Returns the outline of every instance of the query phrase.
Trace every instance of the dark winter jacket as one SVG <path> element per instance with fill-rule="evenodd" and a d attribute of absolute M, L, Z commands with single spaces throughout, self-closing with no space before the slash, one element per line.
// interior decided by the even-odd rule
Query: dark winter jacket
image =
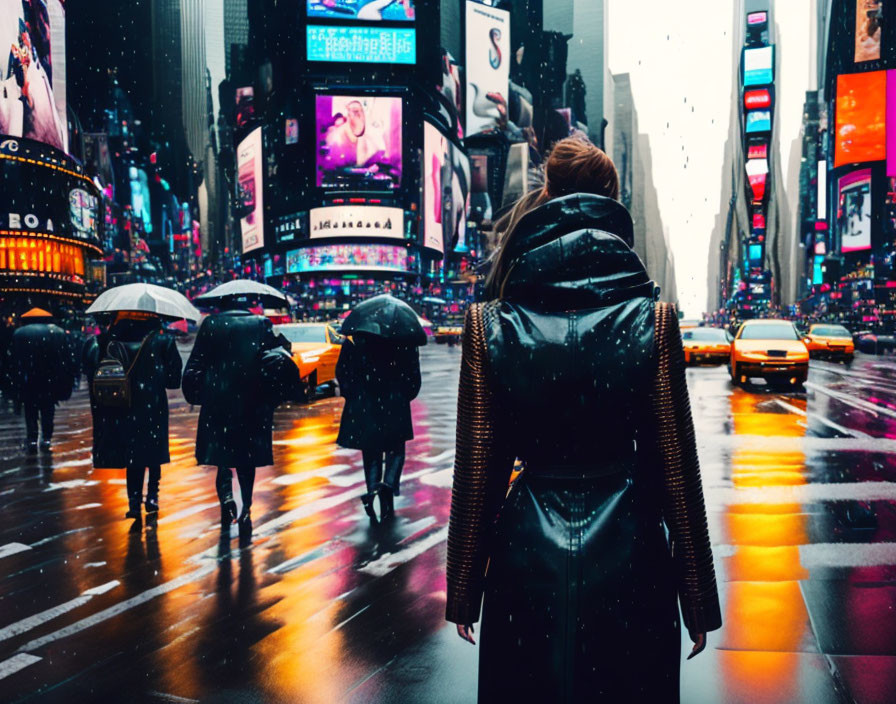
<path fill-rule="evenodd" d="M 173 337 L 161 331 L 159 320 L 122 320 L 111 327 L 109 331 L 90 341 L 85 354 L 85 369 L 91 388 L 91 402 L 94 442 L 93 453 L 94 465 L 98 468 L 118 468 L 133 464 L 141 467 L 169 463 L 169 417 L 167 389 L 176 389 L 180 386 L 182 361 Z M 98 405 L 93 397 L 92 380 L 98 366 L 109 352 L 109 345 L 112 341 L 123 343 L 124 352 L 118 345 L 113 345 L 112 353 L 128 368 L 133 363 L 130 378 L 132 401 L 129 408 L 117 408 Z M 147 342 L 139 352 L 145 338 Z"/>
<path fill-rule="evenodd" d="M 201 405 L 196 444 L 196 460 L 200 464 L 228 467 L 269 465 L 273 463 L 272 442 L 273 408 L 260 397 L 259 386 L 262 352 L 283 345 L 283 339 L 274 334 L 270 320 L 244 311 L 229 311 L 207 317 L 199 329 L 192 353 L 188 361 L 185 376 L 197 376 L 199 399 Z"/>
<path fill-rule="evenodd" d="M 414 437 L 409 403 L 419 394 L 421 380 L 418 349 L 414 347 L 389 345 L 373 337 L 359 335 L 352 341 L 346 340 L 342 347 L 336 370 L 336 374 L 345 403 L 337 443 L 344 447 L 358 449 L 390 449 L 401 445 Z"/>
<path fill-rule="evenodd" d="M 21 401 L 31 401 L 42 403 L 64 400 L 70 397 L 76 373 L 76 366 L 70 353 L 69 339 L 65 331 L 51 323 L 29 323 L 16 330 L 13 334 L 7 352 L 6 372 L 8 389 L 13 397 Z"/>

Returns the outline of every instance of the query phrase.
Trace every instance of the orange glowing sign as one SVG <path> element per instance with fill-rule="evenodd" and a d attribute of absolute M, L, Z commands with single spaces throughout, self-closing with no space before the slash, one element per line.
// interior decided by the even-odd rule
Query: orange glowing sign
<path fill-rule="evenodd" d="M 886 71 L 875 71 L 863 73 L 838 75 L 837 84 L 835 150 L 834 166 L 884 160 L 886 156 Z"/>

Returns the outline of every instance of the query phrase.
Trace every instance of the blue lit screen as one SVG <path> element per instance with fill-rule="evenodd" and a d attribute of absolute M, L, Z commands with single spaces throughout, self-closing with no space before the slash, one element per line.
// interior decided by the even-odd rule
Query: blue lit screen
<path fill-rule="evenodd" d="M 402 28 L 359 26 L 331 26 L 309 25 L 306 27 L 307 45 L 307 60 L 312 61 L 372 63 L 389 64 L 414 64 L 416 60 L 416 30 L 412 28 Z"/>

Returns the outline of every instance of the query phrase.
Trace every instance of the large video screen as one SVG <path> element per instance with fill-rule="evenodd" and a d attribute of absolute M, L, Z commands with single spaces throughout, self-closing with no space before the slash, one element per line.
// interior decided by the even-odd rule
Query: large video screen
<path fill-rule="evenodd" d="M 457 251 L 466 251 L 466 221 L 469 208 L 470 178 L 470 164 L 467 155 L 430 122 L 424 122 L 424 137 L 423 246 L 442 253 L 448 248 L 453 248 Z"/>
<path fill-rule="evenodd" d="M 401 208 L 375 205 L 336 205 L 310 209 L 309 217 L 309 230 L 311 239 L 330 238 L 374 238 L 383 237 L 404 239 L 404 212 Z"/>
<path fill-rule="evenodd" d="M 747 133 L 754 133 L 769 132 L 771 129 L 771 112 L 768 110 L 756 110 L 746 113 L 746 125 L 745 129 Z"/>
<path fill-rule="evenodd" d="M 743 65 L 744 67 L 743 86 L 764 85 L 773 83 L 773 65 L 774 59 L 773 46 L 764 47 L 744 50 Z"/>
<path fill-rule="evenodd" d="M 883 28 L 884 0 L 856 0 L 856 22 L 854 38 L 855 42 L 854 60 L 856 63 L 881 59 L 881 40 Z"/>
<path fill-rule="evenodd" d="M 326 18 L 341 20 L 380 21 L 412 22 L 415 18 L 415 5 L 414 0 L 307 0 L 307 13 L 309 19 Z"/>
<path fill-rule="evenodd" d="M 466 2 L 466 65 L 467 69 L 466 114 L 466 135 L 473 135 L 495 127 L 499 121 L 506 118 L 507 112 L 510 60 L 510 20 L 508 11 L 486 6 L 472 0 Z"/>
<path fill-rule="evenodd" d="M 886 113 L 885 117 L 886 125 L 886 146 L 887 158 L 886 170 L 887 176 L 896 177 L 896 70 L 888 70 L 886 76 Z"/>
<path fill-rule="evenodd" d="M 846 253 L 871 249 L 872 210 L 871 205 L 871 169 L 862 169 L 841 177 L 839 181 L 839 201 L 837 217 L 837 226 L 841 241 L 841 252 Z"/>
<path fill-rule="evenodd" d="M 837 75 L 835 149 L 834 166 L 886 159 L 886 71 L 876 71 L 863 73 Z"/>
<path fill-rule="evenodd" d="M 0 0 L 0 46 L 5 47 L 0 53 L 0 134 L 37 140 L 64 151 L 68 151 L 68 138 L 65 93 L 65 10 L 61 0 Z"/>
<path fill-rule="evenodd" d="M 328 26 L 308 24 L 306 30 L 307 60 L 312 61 L 350 63 L 402 64 L 416 64 L 416 30 L 412 28 L 367 26 Z"/>
<path fill-rule="evenodd" d="M 408 251 L 405 246 L 397 245 L 367 244 L 316 245 L 287 253 L 287 273 L 300 273 L 334 271 L 354 271 L 358 270 L 373 271 L 377 270 L 403 272 L 408 271 Z"/>
<path fill-rule="evenodd" d="M 240 220 L 242 243 L 242 250 L 244 254 L 264 247 L 262 156 L 262 127 L 257 127 L 238 145 L 237 158 L 238 198 L 240 205 L 248 210 L 247 215 Z"/>
<path fill-rule="evenodd" d="M 131 205 L 135 216 L 141 219 L 143 223 L 143 229 L 146 234 L 151 234 L 153 230 L 152 222 L 150 194 L 147 175 L 144 170 L 132 165 L 129 169 L 129 182 L 131 197 Z"/>
<path fill-rule="evenodd" d="M 317 95 L 316 100 L 316 131 L 317 137 L 316 182 L 318 186 L 329 188 L 392 189 L 399 187 L 402 173 L 402 102 L 400 97 L 388 97 L 329 95 Z"/>

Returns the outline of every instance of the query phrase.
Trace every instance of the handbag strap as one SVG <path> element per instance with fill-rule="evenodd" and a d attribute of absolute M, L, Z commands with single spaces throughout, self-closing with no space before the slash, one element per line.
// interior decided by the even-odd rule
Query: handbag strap
<path fill-rule="evenodd" d="M 153 331 L 146 335 L 142 341 L 140 346 L 135 356 L 127 370 L 126 375 L 128 379 L 143 349 L 147 342 L 157 331 Z"/>

